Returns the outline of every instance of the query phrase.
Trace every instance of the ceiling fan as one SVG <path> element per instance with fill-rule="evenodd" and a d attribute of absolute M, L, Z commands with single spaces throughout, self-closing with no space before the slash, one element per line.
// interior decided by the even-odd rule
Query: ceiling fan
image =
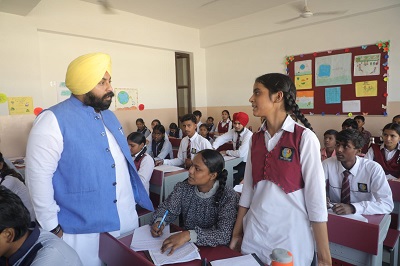
<path fill-rule="evenodd" d="M 299 16 L 285 20 L 276 23 L 279 24 L 285 24 L 298 19 L 301 18 L 309 18 L 313 16 L 317 16 L 334 15 L 340 15 L 345 13 L 349 10 L 339 10 L 327 12 L 312 12 L 310 8 L 308 7 L 307 0 L 304 0 L 304 4 L 300 1 L 293 3 L 292 6 L 294 9 L 300 13 Z"/>
<path fill-rule="evenodd" d="M 111 7 L 108 1 L 109 0 L 97 0 L 98 3 L 102 6 L 103 10 L 104 13 L 107 14 L 113 14 L 115 13 L 113 9 Z"/>

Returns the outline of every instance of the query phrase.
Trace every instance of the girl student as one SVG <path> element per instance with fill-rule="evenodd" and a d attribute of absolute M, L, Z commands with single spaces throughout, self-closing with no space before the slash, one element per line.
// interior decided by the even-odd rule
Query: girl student
<path fill-rule="evenodd" d="M 168 137 L 177 138 L 182 139 L 183 135 L 182 131 L 178 126 L 176 123 L 171 123 L 169 126 L 169 130 L 167 131 Z"/>
<path fill-rule="evenodd" d="M 383 143 L 380 145 L 376 144 L 372 144 L 365 156 L 366 159 L 370 159 L 375 161 L 379 163 L 383 168 L 385 172 L 387 179 L 392 179 L 400 182 L 400 143 L 399 145 L 400 137 L 400 124 L 394 123 L 389 123 L 383 128 L 382 133 Z"/>
<path fill-rule="evenodd" d="M 135 132 L 138 132 L 144 135 L 146 139 L 151 133 L 151 132 L 145 125 L 145 123 L 143 119 L 141 118 L 140 118 L 136 119 L 136 121 L 137 131 Z"/>
<path fill-rule="evenodd" d="M 232 123 L 229 111 L 227 110 L 223 110 L 222 113 L 222 119 L 218 124 L 215 130 L 215 134 L 217 135 L 221 135 L 227 132 L 231 129 L 232 129 Z"/>
<path fill-rule="evenodd" d="M 21 174 L 14 169 L 9 166 L 6 161 L 1 152 L 0 153 L 0 184 L 6 187 L 21 198 L 22 201 L 29 212 L 31 217 L 31 221 L 35 221 L 35 213 L 33 207 L 28 189 L 25 185 L 25 182 Z"/>
<path fill-rule="evenodd" d="M 229 244 L 237 212 L 238 194 L 231 188 L 226 186 L 227 174 L 227 170 L 223 168 L 225 164 L 223 156 L 217 151 L 209 149 L 205 149 L 197 153 L 189 170 L 189 176 L 187 180 L 179 183 L 175 186 L 173 191 L 164 202 L 159 205 L 153 216 L 153 224 L 151 228 L 151 233 L 153 237 L 157 237 L 161 236 L 165 225 L 174 222 L 179 216 L 183 217 L 183 231 L 173 235 L 164 240 L 161 250 L 163 252 L 171 248 L 170 254 L 187 242 L 193 242 L 200 246 L 210 246 L 225 245 Z M 166 211 L 168 211 L 163 224 L 159 227 L 159 225 Z"/>
<path fill-rule="evenodd" d="M 261 130 L 253 135 L 247 161 L 243 189 L 239 204 L 238 214 L 229 248 L 240 250 L 244 254 L 256 253 L 264 263 L 271 265 L 270 255 L 273 249 L 278 247 L 289 250 L 293 254 L 294 266 L 308 266 L 312 264 L 315 258 L 314 239 L 317 245 L 319 265 L 332 265 L 331 260 L 326 222 L 328 217 L 326 203 L 325 179 L 319 152 L 320 144 L 308 121 L 300 111 L 296 101 L 296 89 L 294 83 L 288 76 L 277 73 L 262 75 L 256 79 L 253 89 L 253 93 L 250 99 L 254 116 L 266 118 Z M 292 111 L 305 127 L 293 121 L 286 112 Z"/>
<path fill-rule="evenodd" d="M 148 154 L 157 161 L 157 160 L 168 159 L 173 159 L 173 155 L 172 146 L 168 138 L 165 138 L 165 130 L 164 126 L 160 125 L 157 125 L 153 127 L 152 138 L 148 144 L 149 148 L 147 151 Z"/>
<path fill-rule="evenodd" d="M 152 157 L 146 153 L 147 148 L 146 143 L 146 139 L 142 133 L 137 132 L 133 132 L 127 136 L 127 140 L 130 150 L 132 156 L 139 176 L 148 194 L 149 194 L 149 184 L 154 168 L 154 162 Z"/>
<path fill-rule="evenodd" d="M 210 143 L 211 144 L 213 144 L 214 140 L 210 136 L 207 124 L 202 124 L 199 129 L 199 133 L 203 138 L 207 139 Z"/>

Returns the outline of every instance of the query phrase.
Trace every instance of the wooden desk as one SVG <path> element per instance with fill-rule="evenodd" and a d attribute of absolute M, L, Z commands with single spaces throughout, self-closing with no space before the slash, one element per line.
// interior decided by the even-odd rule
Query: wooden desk
<path fill-rule="evenodd" d="M 150 180 L 150 192 L 156 193 L 160 195 L 160 203 L 171 194 L 175 185 L 179 182 L 180 182 L 188 178 L 188 170 L 184 169 L 177 171 L 169 172 L 163 173 L 165 172 L 155 169 L 154 168 L 152 176 Z"/>
<path fill-rule="evenodd" d="M 365 215 L 364 217 L 368 219 L 368 223 L 342 217 L 335 215 L 329 214 L 328 221 L 328 233 L 329 237 L 331 254 L 333 258 L 355 265 L 365 265 L 378 266 L 382 265 L 383 242 L 386 236 L 390 223 L 390 215 Z"/>
<path fill-rule="evenodd" d="M 109 266 L 136 265 L 145 266 L 155 265 L 149 261 L 143 252 L 136 252 L 130 249 L 133 234 L 130 234 L 124 237 L 117 239 L 107 233 L 101 233 L 100 237 L 99 256 L 101 260 Z M 234 251 L 225 246 L 220 246 L 216 247 L 199 247 L 201 258 L 207 258 L 208 261 L 233 257 L 242 256 L 239 252 Z M 178 264 L 181 266 L 201 266 L 201 261 L 199 260 L 192 261 Z"/>
<path fill-rule="evenodd" d="M 226 169 L 228 173 L 226 185 L 230 187 L 233 187 L 233 174 L 234 170 L 233 168 L 241 162 L 242 162 L 242 158 L 232 157 L 232 159 L 226 160 L 225 161 L 225 169 Z"/>
<path fill-rule="evenodd" d="M 400 182 L 395 181 L 391 181 L 389 180 L 388 182 L 390 187 L 392 191 L 392 195 L 394 204 L 393 214 L 397 214 L 397 230 L 400 230 Z"/>

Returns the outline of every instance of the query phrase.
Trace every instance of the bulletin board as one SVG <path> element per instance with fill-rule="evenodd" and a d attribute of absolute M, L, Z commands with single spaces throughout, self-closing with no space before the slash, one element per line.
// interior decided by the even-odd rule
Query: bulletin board
<path fill-rule="evenodd" d="M 327 115 L 346 115 L 350 116 L 359 114 L 364 115 L 387 115 L 386 109 L 388 92 L 387 91 L 389 65 L 388 64 L 390 41 L 380 41 L 375 44 L 364 45 L 357 47 L 346 48 L 285 57 L 286 71 L 288 75 L 292 78 L 296 86 L 297 92 L 297 97 L 296 101 L 303 113 Z"/>

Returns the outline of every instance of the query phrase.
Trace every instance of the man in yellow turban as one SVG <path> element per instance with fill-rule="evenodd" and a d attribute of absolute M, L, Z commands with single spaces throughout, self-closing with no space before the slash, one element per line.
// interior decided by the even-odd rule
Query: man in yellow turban
<path fill-rule="evenodd" d="M 153 210 L 152 204 L 134 166 L 122 127 L 114 114 L 108 109 L 114 95 L 111 83 L 111 60 L 109 55 L 102 53 L 93 53 L 78 57 L 69 64 L 66 76 L 66 86 L 73 92 L 70 98 L 42 112 L 36 119 L 29 136 L 26 155 L 26 181 L 30 190 L 37 220 L 43 228 L 61 237 L 77 251 L 84 265 L 102 265 L 98 256 L 99 244 L 99 232 L 110 232 L 116 236 L 132 230 L 139 226 L 136 210 L 136 203 L 149 210 Z"/>

